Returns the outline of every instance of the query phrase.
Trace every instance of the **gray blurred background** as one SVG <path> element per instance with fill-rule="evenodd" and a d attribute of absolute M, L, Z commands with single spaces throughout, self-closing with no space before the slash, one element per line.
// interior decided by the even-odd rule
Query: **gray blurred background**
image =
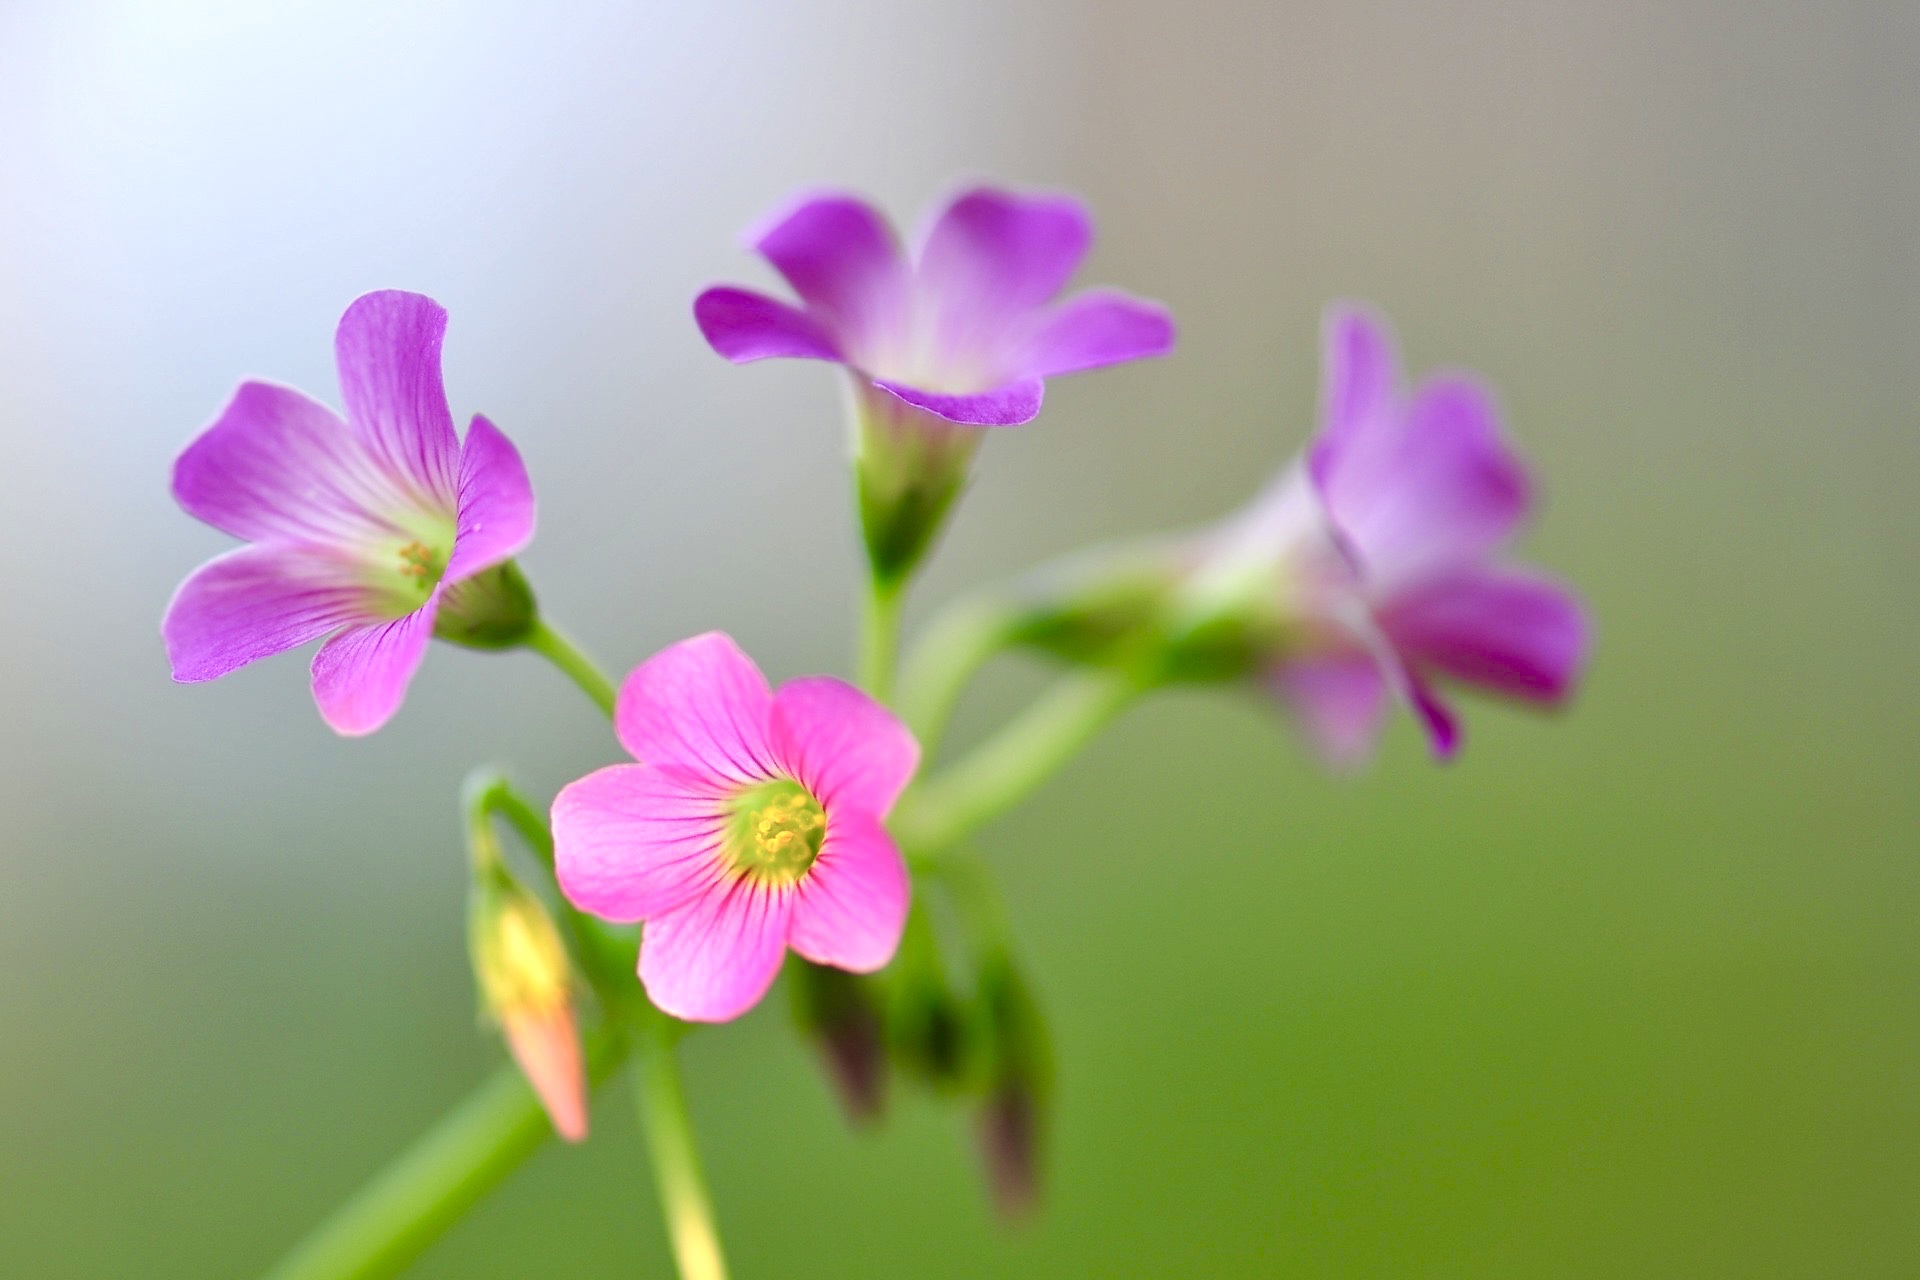
<path fill-rule="evenodd" d="M 1207 520 L 1247 496 L 1310 427 L 1319 308 L 1333 295 L 1366 296 L 1395 317 L 1414 365 L 1469 364 L 1496 381 L 1550 501 L 1527 552 L 1588 592 L 1601 642 L 1581 703 L 1557 721 L 1476 705 L 1462 762 L 1435 770 L 1403 723 L 1367 777 L 1328 780 L 1252 702 L 1196 694 L 1142 707 L 986 841 L 1056 1029 L 1063 1068 L 1051 1204 L 1026 1230 L 1002 1231 L 984 1206 L 960 1118 L 905 1094 L 883 1132 L 847 1135 L 777 1001 L 688 1047 L 690 1086 L 738 1276 L 1910 1276 L 1920 1272 L 1920 688 L 1913 635 L 1920 622 L 1920 10 L 1910 3 L 417 5 L 73 4 L 0 4 L 0 545 L 8 549 L 0 676 L 0 1272 L 30 1278 L 253 1274 L 497 1063 L 465 973 L 456 786 L 472 764 L 504 763 L 542 796 L 616 753 L 595 713 L 538 660 L 434 650 L 397 721 L 370 741 L 337 740 L 318 720 L 293 655 L 199 688 L 169 683 L 156 623 L 176 581 L 225 542 L 172 507 L 168 464 L 246 374 L 275 377 L 334 402 L 332 324 L 357 293 L 388 285 L 429 292 L 451 308 L 446 377 L 458 419 L 484 410 L 521 445 L 542 498 L 540 536 L 524 560 L 552 617 L 620 669 L 692 631 L 729 628 L 776 678 L 847 668 L 855 576 L 837 387 L 818 365 L 729 368 L 700 342 L 688 303 L 707 281 L 770 282 L 737 233 L 800 184 L 863 189 L 906 221 L 954 178 L 976 174 L 1082 192 L 1101 237 L 1083 277 L 1166 300 L 1183 326 L 1174 358 L 1056 383 L 1038 424 L 997 434 L 915 610 L 1090 540 Z M 666 1275 L 667 1261 L 625 1091 L 606 1089 L 585 1149 L 548 1148 L 419 1265 L 421 1277 Z M 986 681 L 960 727 L 974 737 L 1039 688 L 1039 670 L 1011 662 Z"/>

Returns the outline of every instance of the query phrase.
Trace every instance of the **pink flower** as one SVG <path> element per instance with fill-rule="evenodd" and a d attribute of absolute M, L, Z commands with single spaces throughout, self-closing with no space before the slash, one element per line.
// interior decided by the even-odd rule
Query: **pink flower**
<path fill-rule="evenodd" d="M 620 692 L 614 723 L 622 745 L 644 764 L 611 765 L 569 785 L 556 798 L 552 813 L 558 880 L 576 907 L 614 922 L 646 921 L 638 974 L 654 1004 L 677 1018 L 725 1022 L 751 1009 L 769 988 L 789 947 L 811 961 L 857 972 L 876 971 L 893 958 L 910 900 L 909 876 L 883 821 L 918 767 L 918 745 L 885 708 L 843 681 L 822 677 L 793 680 L 774 694 L 759 670 L 728 636 L 715 632 L 677 643 L 634 669 Z"/>
<path fill-rule="evenodd" d="M 172 492 L 184 511 L 250 544 L 209 561 L 181 584 L 161 626 L 175 680 L 196 683 L 325 636 L 311 666 L 314 695 L 324 720 L 341 734 L 362 735 L 380 728 L 398 708 L 451 590 L 506 561 L 531 541 L 535 498 L 514 446 L 484 417 L 474 417 L 464 445 L 457 437 L 442 383 L 440 356 L 447 312 L 424 295 L 392 291 L 367 294 L 350 305 L 336 331 L 336 356 L 346 418 L 293 389 L 259 381 L 244 382 L 219 418 L 179 455 Z"/>
<path fill-rule="evenodd" d="M 1267 583 L 1286 640 L 1268 670 L 1268 684 L 1297 715 L 1314 743 L 1335 763 L 1355 764 L 1369 755 L 1392 693 L 1416 712 L 1440 758 L 1453 755 L 1461 738 L 1457 719 L 1435 685 L 1445 679 L 1534 703 L 1555 704 L 1568 697 L 1586 660 L 1589 629 L 1576 595 L 1559 583 L 1504 558 L 1534 503 L 1525 465 L 1504 438 L 1493 395 L 1468 374 L 1442 373 L 1405 392 L 1390 328 L 1358 305 L 1336 305 L 1325 323 L 1320 430 L 1307 455 L 1222 533 L 1206 574 L 1216 582 L 1245 581 L 1249 568 Z"/>

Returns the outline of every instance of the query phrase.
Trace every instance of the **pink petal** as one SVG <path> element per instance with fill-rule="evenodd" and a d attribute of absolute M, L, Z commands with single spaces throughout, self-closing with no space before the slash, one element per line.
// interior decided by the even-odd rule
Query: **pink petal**
<path fill-rule="evenodd" d="M 1373 752 L 1387 705 L 1387 687 L 1376 663 L 1366 654 L 1354 653 L 1295 661 L 1276 670 L 1269 678 L 1270 687 L 1294 714 L 1306 737 L 1329 764 L 1346 770 L 1364 764 Z"/>
<path fill-rule="evenodd" d="M 770 358 L 798 358 L 837 361 L 843 358 L 832 334 L 812 315 L 754 291 L 729 287 L 714 287 L 702 292 L 693 304 L 696 323 L 713 350 L 735 364 Z"/>
<path fill-rule="evenodd" d="M 911 897 L 910 879 L 896 845 L 878 818 L 865 811 L 830 809 L 826 836 L 818 858 L 795 890 L 791 936 L 792 948 L 811 961 L 857 972 L 871 972 L 885 966 L 893 956 L 901 937 Z"/>
<path fill-rule="evenodd" d="M 1045 387 L 1039 379 L 1030 377 L 986 392 L 967 394 L 950 394 L 929 391 L 899 383 L 875 379 L 873 385 L 898 399 L 948 421 L 962 424 L 984 426 L 1018 425 L 1032 420 L 1040 411 Z"/>
<path fill-rule="evenodd" d="M 460 448 L 442 382 L 441 350 L 447 319 L 445 310 L 426 296 L 400 291 L 382 291 L 364 295 L 349 306 L 336 331 L 336 362 L 349 421 L 373 454 L 390 471 L 407 478 L 423 498 L 450 509 L 457 500 Z"/>
<path fill-rule="evenodd" d="M 413 674 L 421 662 L 433 632 L 439 598 L 438 589 L 420 609 L 399 619 L 352 627 L 337 634 L 318 650 L 312 664 L 312 688 L 323 719 L 337 732 L 349 736 L 361 736 L 379 729 L 397 711 Z"/>
<path fill-rule="evenodd" d="M 1489 568 L 1464 571 L 1421 583 L 1392 600 L 1382 619 L 1383 626 L 1414 663 L 1498 693 L 1538 702 L 1555 703 L 1568 696 L 1584 665 L 1588 644 L 1588 627 L 1578 597 L 1561 584 L 1517 571 Z"/>
<path fill-rule="evenodd" d="M 893 233 L 884 216 L 859 198 L 837 194 L 812 194 L 801 197 L 749 235 L 750 240 L 791 285 L 829 333 L 837 334 L 856 350 L 868 349 L 903 322 L 908 271 Z"/>
<path fill-rule="evenodd" d="M 500 1021 L 511 1052 L 545 1110 L 556 1132 L 566 1141 L 578 1143 L 587 1137 L 586 1076 L 571 1006 L 564 1002 L 551 1007 L 509 1011 Z"/>
<path fill-rule="evenodd" d="M 513 557 L 531 541 L 535 525 L 535 498 L 525 466 L 514 445 L 485 416 L 474 416 L 462 449 L 457 530 L 453 552 L 442 580 L 456 583 Z"/>
<path fill-rule="evenodd" d="M 1371 426 L 1389 425 L 1399 402 L 1399 362 L 1390 324 L 1364 304 L 1345 302 L 1329 305 L 1322 323 L 1322 376 L 1319 432 L 1323 439 L 1337 441 L 1348 432 L 1362 431 Z"/>
<path fill-rule="evenodd" d="M 629 764 L 605 767 L 566 786 L 553 801 L 552 814 L 556 875 L 563 893 L 575 907 L 610 921 L 628 923 L 663 915 L 685 905 L 720 878 L 725 869 L 723 850 L 726 793 L 671 766 Z"/>
<path fill-rule="evenodd" d="M 1082 203 L 1068 196 L 1025 196 L 982 187 L 959 194 L 928 230 L 917 264 L 919 292 L 939 310 L 941 336 L 950 341 L 1023 317 L 1048 302 L 1064 287 L 1092 245 L 1092 222 Z"/>
<path fill-rule="evenodd" d="M 810 677 L 787 682 L 775 695 L 772 708 L 771 739 L 774 755 L 788 773 L 808 789 L 833 815 L 845 806 L 884 819 L 916 771 L 920 749 L 909 729 L 887 709 L 856 687 L 831 677 Z"/>
<path fill-rule="evenodd" d="M 781 965 L 790 928 L 794 896 L 792 889 L 769 887 L 746 877 L 717 884 L 690 904 L 646 923 L 639 955 L 639 976 L 651 1000 L 665 1012 L 688 1021 L 716 1022 L 732 1020 L 753 1007 L 765 995 Z"/>
<path fill-rule="evenodd" d="M 186 512 L 222 531 L 247 540 L 285 539 L 336 545 L 375 538 L 392 528 L 383 514 L 420 506 L 406 477 L 387 474 L 351 430 L 331 410 L 291 388 L 251 380 L 241 385 L 215 422 L 180 454 L 173 473 L 173 494 Z"/>
<path fill-rule="evenodd" d="M 635 668 L 620 690 L 615 717 L 616 732 L 625 748 L 644 763 L 678 765 L 697 775 L 748 784 L 777 776 L 769 740 L 772 694 L 762 673 L 725 633 L 710 632 L 676 643 Z"/>
<path fill-rule="evenodd" d="M 1079 294 L 1054 310 L 1028 344 L 1021 371 L 1039 377 L 1081 371 L 1170 353 L 1175 343 L 1175 328 L 1170 314 L 1159 304 L 1103 288 Z"/>
<path fill-rule="evenodd" d="M 1403 426 L 1338 455 L 1321 473 L 1323 490 L 1334 521 L 1357 549 L 1377 587 L 1405 582 L 1442 566 L 1468 564 L 1496 551 L 1513 533 L 1530 506 L 1530 488 L 1523 466 L 1503 438 L 1491 393 L 1463 376 L 1445 376 L 1425 383 L 1406 409 Z"/>
<path fill-rule="evenodd" d="M 368 618 L 368 591 L 355 580 L 355 567 L 337 556 L 305 546 L 248 546 L 227 553 L 198 568 L 178 589 L 161 625 L 174 679 L 187 683 L 214 679 L 248 663 L 293 648 L 339 628 Z"/>

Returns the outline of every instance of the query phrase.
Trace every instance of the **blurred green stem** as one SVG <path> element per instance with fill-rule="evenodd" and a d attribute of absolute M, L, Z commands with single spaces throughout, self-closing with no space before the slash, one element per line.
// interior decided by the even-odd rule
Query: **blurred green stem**
<path fill-rule="evenodd" d="M 902 716 L 919 741 L 925 759 L 932 760 L 961 693 L 982 667 L 1008 644 L 1017 621 L 1014 610 L 998 599 L 975 599 L 947 607 L 933 621 L 907 658 L 900 682 L 897 704 Z"/>
<path fill-rule="evenodd" d="M 867 577 L 862 603 L 856 675 L 859 685 L 877 700 L 885 703 L 891 700 L 905 582 L 901 580 L 889 580 L 870 570 Z"/>
<path fill-rule="evenodd" d="M 567 676 L 610 718 L 613 714 L 618 693 L 615 684 L 566 637 L 542 619 L 537 619 L 525 642 L 525 646 L 545 657 Z"/>
<path fill-rule="evenodd" d="M 397 1274 L 546 1140 L 552 1131 L 546 1113 L 516 1067 L 501 1068 L 444 1119 L 399 1156 L 268 1273 L 268 1280 L 377 1280 Z M 627 1055 L 626 1038 L 615 1029 L 603 1029 L 585 1041 L 589 1075 L 597 1083 L 611 1073 Z"/>
<path fill-rule="evenodd" d="M 960 762 L 904 796 L 892 827 L 911 858 L 924 864 L 936 860 L 956 842 L 1024 798 L 1060 768 L 1143 692 L 1142 683 L 1123 673 L 1099 672 L 1063 678 L 1051 691 Z"/>
<path fill-rule="evenodd" d="M 726 1270 L 710 1196 L 694 1140 L 674 1048 L 675 1025 L 662 1014 L 639 1034 L 635 1084 L 642 1124 L 652 1163 L 656 1185 L 681 1280 L 726 1280 Z"/>

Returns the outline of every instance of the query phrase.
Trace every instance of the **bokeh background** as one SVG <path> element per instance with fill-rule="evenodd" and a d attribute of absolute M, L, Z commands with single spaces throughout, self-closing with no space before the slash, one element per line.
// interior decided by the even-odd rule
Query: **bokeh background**
<path fill-rule="evenodd" d="M 476 1025 L 464 954 L 456 786 L 474 763 L 505 763 L 541 795 L 616 754 L 597 716 L 538 660 L 436 650 L 388 731 L 344 742 L 321 726 L 293 656 L 200 688 L 170 684 L 155 626 L 175 582 L 224 541 L 171 506 L 169 460 L 249 373 L 336 399 L 330 331 L 348 300 L 375 286 L 425 290 L 452 309 L 446 372 L 457 418 L 483 409 L 519 441 L 544 504 L 528 566 L 553 617 L 620 668 L 695 630 L 729 628 L 776 677 L 847 668 L 855 579 L 837 388 L 818 365 L 725 366 L 698 339 L 688 302 L 710 280 L 770 281 L 736 234 L 796 186 L 827 182 L 871 192 L 903 219 L 966 174 L 1079 190 L 1102 233 L 1084 276 L 1167 300 L 1183 325 L 1173 359 L 1056 383 L 1037 425 L 999 434 L 914 611 L 1094 539 L 1205 521 L 1243 499 L 1309 428 L 1322 303 L 1357 294 L 1393 315 L 1415 365 L 1470 364 L 1495 380 L 1550 499 L 1527 552 L 1589 593 L 1601 644 L 1580 704 L 1555 721 L 1478 705 L 1462 762 L 1436 770 L 1404 723 L 1367 776 L 1330 780 L 1251 701 L 1191 694 L 1142 707 L 985 841 L 1055 1025 L 1063 1070 L 1050 1206 L 1011 1233 L 985 1209 L 962 1119 L 904 1093 L 884 1131 L 848 1134 L 778 1002 L 687 1047 L 690 1087 L 738 1276 L 1908 1277 L 1920 1272 L 1920 526 L 1920 10 L 1908 3 L 1074 3 L 655 5 L 8 3 L 0 6 L 0 546 L 7 548 L 0 704 L 0 1273 L 27 1278 L 254 1274 L 501 1059 Z M 420 1263 L 420 1277 L 665 1275 L 668 1263 L 625 1091 L 607 1089 L 587 1148 L 549 1147 Z M 996 667 L 961 723 L 975 737 L 1040 688 L 1041 669 Z"/>

